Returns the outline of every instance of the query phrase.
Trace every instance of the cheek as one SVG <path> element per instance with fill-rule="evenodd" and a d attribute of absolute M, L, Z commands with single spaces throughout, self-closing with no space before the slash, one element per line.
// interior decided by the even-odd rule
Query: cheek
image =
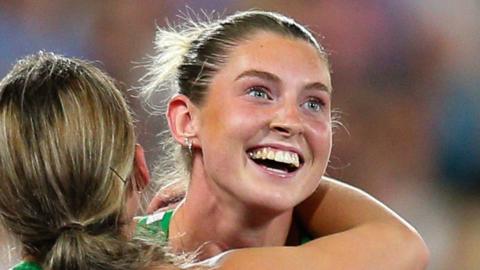
<path fill-rule="evenodd" d="M 215 138 L 217 139 L 216 143 L 222 143 L 223 141 L 242 140 L 246 140 L 262 129 L 266 122 L 268 122 L 267 115 L 264 111 L 246 106 L 227 104 L 223 104 L 223 106 L 216 106 L 215 110 L 209 110 L 203 115 L 202 128 L 204 131 L 204 135 L 208 136 L 211 139 Z"/>
<path fill-rule="evenodd" d="M 307 138 L 311 143 L 315 155 L 319 156 L 319 155 L 323 156 L 328 160 L 331 151 L 332 143 L 332 129 L 331 122 L 329 121 L 327 122 L 314 124 L 308 126 L 306 134 Z"/>
<path fill-rule="evenodd" d="M 242 107 L 241 109 L 230 112 L 228 119 L 225 119 L 226 124 L 234 134 L 231 135 L 237 134 L 242 137 L 246 137 L 251 136 L 257 133 L 263 129 L 267 125 L 268 121 L 268 115 L 265 111 L 247 107 Z"/>

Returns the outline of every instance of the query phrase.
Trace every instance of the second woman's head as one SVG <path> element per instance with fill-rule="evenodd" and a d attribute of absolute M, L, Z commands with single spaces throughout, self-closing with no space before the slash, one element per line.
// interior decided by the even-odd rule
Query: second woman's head
<path fill-rule="evenodd" d="M 136 151 L 133 122 L 123 96 L 108 76 L 88 62 L 68 58 L 50 53 L 39 53 L 20 60 L 0 83 L 0 220 L 7 230 L 21 242 L 24 253 L 47 269 L 136 269 L 146 264 L 148 249 L 127 241 L 126 226 L 132 219 L 135 209 L 135 195 L 141 180 L 148 179 L 138 169 L 143 167 L 140 150 Z"/>
<path fill-rule="evenodd" d="M 310 33 L 302 26 L 287 17 L 275 13 L 251 11 L 239 13 L 215 22 L 192 25 L 177 32 L 159 31 L 156 43 L 160 53 L 155 60 L 148 76 L 147 92 L 169 87 L 174 89 L 177 94 L 170 100 L 167 115 L 171 132 L 176 141 L 185 146 L 192 144 L 192 153 L 184 150 L 186 156 L 193 155 L 193 182 L 199 177 L 205 179 L 213 190 L 226 194 L 248 204 L 281 210 L 295 205 L 312 193 L 326 169 L 331 149 L 331 121 L 330 98 L 332 89 L 328 63 L 325 52 Z M 180 59 L 173 54 L 181 52 L 183 47 L 184 53 Z M 171 72 L 165 71 L 169 66 L 176 68 Z"/>

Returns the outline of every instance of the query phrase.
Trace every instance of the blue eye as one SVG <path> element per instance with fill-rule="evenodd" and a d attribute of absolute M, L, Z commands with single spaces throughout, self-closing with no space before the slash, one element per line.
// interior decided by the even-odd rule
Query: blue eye
<path fill-rule="evenodd" d="M 318 99 L 310 98 L 312 99 L 308 99 L 303 105 L 304 108 L 310 111 L 317 112 L 321 111 L 324 105 L 325 105 L 324 102 Z"/>
<path fill-rule="evenodd" d="M 265 88 L 261 87 L 252 87 L 250 88 L 249 88 L 247 93 L 248 95 L 256 98 L 265 99 L 271 99 L 271 98 L 268 92 Z"/>

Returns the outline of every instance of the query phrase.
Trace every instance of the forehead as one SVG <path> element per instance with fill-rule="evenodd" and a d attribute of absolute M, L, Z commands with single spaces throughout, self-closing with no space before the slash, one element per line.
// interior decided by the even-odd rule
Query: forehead
<path fill-rule="evenodd" d="M 219 73 L 226 75 L 237 76 L 247 70 L 259 70 L 271 73 L 284 80 L 293 79 L 297 81 L 307 83 L 316 82 L 320 82 L 331 89 L 330 74 L 327 61 L 323 58 L 315 47 L 306 41 L 300 39 L 269 32 L 261 31 L 250 36 L 245 40 L 241 42 L 230 51 L 226 63 Z"/>

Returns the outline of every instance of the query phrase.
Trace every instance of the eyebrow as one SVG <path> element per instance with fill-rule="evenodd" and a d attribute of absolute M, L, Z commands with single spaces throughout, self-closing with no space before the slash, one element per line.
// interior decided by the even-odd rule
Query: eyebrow
<path fill-rule="evenodd" d="M 305 89 L 310 90 L 318 90 L 328 92 L 326 93 L 331 94 L 333 90 L 328 87 L 324 84 L 320 82 L 313 82 L 315 83 L 311 83 L 306 86 Z"/>
<path fill-rule="evenodd" d="M 251 69 L 253 70 L 248 70 L 243 72 L 238 76 L 236 77 L 234 81 L 236 81 L 242 78 L 247 77 L 256 77 L 269 81 L 276 83 L 278 83 L 282 80 L 277 75 L 264 71 L 255 70 Z M 327 86 L 324 84 L 320 82 L 314 82 L 307 84 L 304 88 L 307 90 L 318 90 L 328 92 L 326 93 L 331 94 L 332 90 Z"/>

